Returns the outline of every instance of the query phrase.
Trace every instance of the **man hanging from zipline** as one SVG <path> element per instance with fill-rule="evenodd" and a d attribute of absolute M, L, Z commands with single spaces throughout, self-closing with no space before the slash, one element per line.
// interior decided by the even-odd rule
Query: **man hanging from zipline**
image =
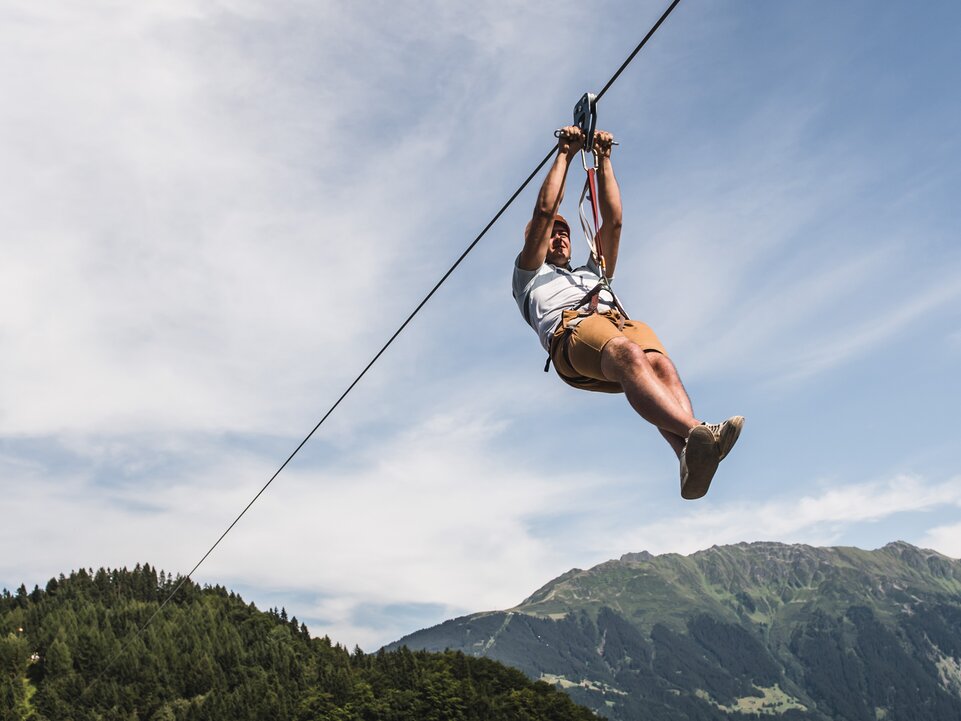
<path fill-rule="evenodd" d="M 571 161 L 584 147 L 587 139 L 581 127 L 571 125 L 558 131 L 558 151 L 538 196 L 532 219 L 526 226 L 523 248 L 516 260 L 513 275 L 513 295 L 523 316 L 536 333 L 562 381 L 576 388 L 607 393 L 624 393 L 633 410 L 659 430 L 680 459 L 681 497 L 694 500 L 706 494 L 719 463 L 735 444 L 744 421 L 739 415 L 718 424 L 706 424 L 694 417 L 692 406 L 675 367 L 654 332 L 646 324 L 629 319 L 610 288 L 617 260 L 622 221 L 621 197 L 610 159 L 614 136 L 604 131 L 591 131 L 595 168 L 588 169 L 590 186 L 596 176 L 597 189 L 585 187 L 585 194 L 591 191 L 596 225 L 599 205 L 600 227 L 592 232 L 583 211 L 581 219 L 593 253 L 586 264 L 572 269 L 570 225 L 558 212 L 563 199 L 566 177 Z"/>

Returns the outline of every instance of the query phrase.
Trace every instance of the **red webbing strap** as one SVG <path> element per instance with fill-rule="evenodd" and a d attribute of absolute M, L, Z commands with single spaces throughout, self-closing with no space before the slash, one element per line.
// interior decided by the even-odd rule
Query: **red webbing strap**
<path fill-rule="evenodd" d="M 587 181 L 589 189 L 589 195 L 591 202 L 595 231 L 595 246 L 598 256 L 603 257 L 599 237 L 600 221 L 597 197 L 596 172 L 596 168 L 589 168 L 587 171 Z M 600 257 L 598 261 L 600 264 Z"/>
<path fill-rule="evenodd" d="M 601 277 L 603 278 L 605 274 L 605 266 L 599 230 L 600 230 L 600 220 L 597 196 L 596 169 L 592 167 L 587 169 L 587 183 L 592 210 L 595 230 L 594 239 L 594 245 L 597 257 L 595 259 L 598 265 Z M 600 288 L 599 285 L 593 292 L 590 299 L 589 309 L 593 313 L 597 311 Z"/>

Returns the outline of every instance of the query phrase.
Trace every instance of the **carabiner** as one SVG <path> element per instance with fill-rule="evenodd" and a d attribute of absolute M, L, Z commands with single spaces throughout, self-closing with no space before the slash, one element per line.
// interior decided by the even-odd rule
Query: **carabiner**
<path fill-rule="evenodd" d="M 591 152 L 590 150 L 593 159 L 593 163 L 589 166 L 587 162 L 587 151 L 582 148 L 581 152 L 582 164 L 585 171 L 596 170 L 599 166 L 599 160 L 598 156 L 596 152 L 592 147 Z"/>

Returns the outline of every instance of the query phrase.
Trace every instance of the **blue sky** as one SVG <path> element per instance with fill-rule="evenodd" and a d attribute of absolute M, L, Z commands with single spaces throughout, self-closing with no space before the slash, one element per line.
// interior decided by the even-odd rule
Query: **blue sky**
<path fill-rule="evenodd" d="M 537 188 L 528 189 L 204 565 L 195 580 L 229 586 L 261 606 L 284 606 L 317 633 L 367 650 L 457 614 L 511 607 L 557 574 L 632 552 L 690 552 L 716 544 L 760 540 L 877 547 L 898 538 L 961 558 L 961 468 L 956 427 L 961 359 L 961 47 L 955 42 L 961 7 L 953 2 L 748 3 L 684 1 L 601 102 L 599 125 L 619 137 L 614 162 L 625 201 L 625 229 L 615 285 L 630 313 L 653 326 L 673 356 L 700 416 L 711 421 L 743 413 L 747 429 L 703 501 L 679 498 L 676 461 L 665 442 L 618 398 L 574 391 L 542 371 L 544 354 L 510 298 L 510 271 Z M 0 217 L 0 481 L 4 493 L 0 587 L 33 586 L 74 568 L 149 563 L 176 573 L 189 570 L 547 151 L 583 91 L 598 90 L 665 8 L 667 3 L 324 3 L 180 0 L 157 3 L 8 2 L 1 8 Z M 573 172 L 564 211 L 573 217 L 580 176 Z"/>

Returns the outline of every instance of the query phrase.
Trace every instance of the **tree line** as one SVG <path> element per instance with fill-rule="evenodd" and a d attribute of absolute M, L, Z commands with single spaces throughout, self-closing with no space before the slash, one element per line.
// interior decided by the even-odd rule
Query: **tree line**
<path fill-rule="evenodd" d="M 304 624 L 280 609 L 263 612 L 221 586 L 200 586 L 188 580 L 140 636 L 136 633 L 182 580 L 145 564 L 132 569 L 82 569 L 50 580 L 45 587 L 0 593 L 0 721 L 305 721 L 381 721 L 582 720 L 598 718 L 547 683 L 533 682 L 518 671 L 489 660 L 448 651 L 443 653 L 413 652 L 407 649 L 366 654 L 356 647 L 352 653 L 327 637 L 313 638 Z"/>

